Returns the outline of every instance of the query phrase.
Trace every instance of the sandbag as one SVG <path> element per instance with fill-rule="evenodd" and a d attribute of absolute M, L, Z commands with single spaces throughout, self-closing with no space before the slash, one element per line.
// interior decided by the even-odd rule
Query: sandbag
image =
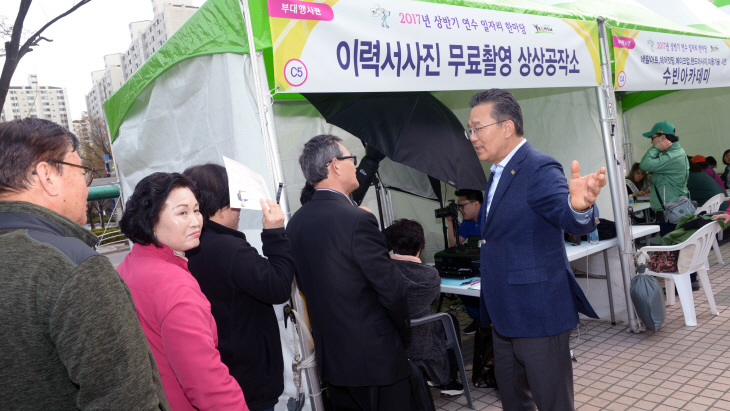
<path fill-rule="evenodd" d="M 659 330 L 666 317 L 666 308 L 662 288 L 660 283 L 655 277 L 643 274 L 639 274 L 631 280 L 630 292 L 632 301 L 638 316 L 643 321 L 647 328 L 655 332 Z"/>

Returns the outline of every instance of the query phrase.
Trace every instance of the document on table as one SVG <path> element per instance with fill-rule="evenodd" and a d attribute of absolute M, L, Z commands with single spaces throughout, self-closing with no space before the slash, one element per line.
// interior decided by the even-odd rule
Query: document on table
<path fill-rule="evenodd" d="M 230 205 L 233 208 L 240 208 L 243 210 L 261 210 L 260 199 L 262 198 L 271 200 L 264 178 L 259 174 L 242 164 L 224 156 L 223 159 L 228 178 Z"/>

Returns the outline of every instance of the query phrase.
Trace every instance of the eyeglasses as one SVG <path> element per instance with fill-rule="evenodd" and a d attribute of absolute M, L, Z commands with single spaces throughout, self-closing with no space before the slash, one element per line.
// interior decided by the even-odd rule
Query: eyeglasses
<path fill-rule="evenodd" d="M 50 163 L 61 164 L 74 167 L 84 169 L 84 175 L 85 181 L 87 186 L 90 186 L 94 178 L 93 173 L 95 170 L 89 167 L 74 164 L 65 162 L 58 160 L 49 160 L 45 162 Z M 38 173 L 33 169 L 32 174 L 36 175 Z"/>
<path fill-rule="evenodd" d="M 463 211 L 466 205 L 470 204 L 475 202 L 477 200 L 473 200 L 466 203 L 460 204 L 457 205 L 457 208 L 462 211 Z"/>
<path fill-rule="evenodd" d="M 652 136 L 651 138 L 652 142 L 654 138 L 658 138 L 663 136 L 665 134 L 656 134 Z"/>
<path fill-rule="evenodd" d="M 351 156 L 334 157 L 338 160 L 342 160 L 351 158 L 352 159 L 353 159 L 354 166 L 357 166 L 357 156 L 355 155 L 349 155 Z M 331 164 L 332 161 L 330 161 L 325 164 L 326 168 L 327 167 Z"/>
<path fill-rule="evenodd" d="M 492 125 L 498 124 L 508 120 L 504 120 L 500 121 L 483 126 L 475 128 L 467 128 L 464 132 L 467 139 L 470 139 L 471 134 L 477 134 L 477 132 L 481 129 L 488 127 Z"/>

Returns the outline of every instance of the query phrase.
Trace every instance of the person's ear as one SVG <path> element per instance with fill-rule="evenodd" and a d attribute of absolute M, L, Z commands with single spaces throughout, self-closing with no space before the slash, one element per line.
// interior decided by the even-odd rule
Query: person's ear
<path fill-rule="evenodd" d="M 513 121 L 511 120 L 507 120 L 503 122 L 504 137 L 505 139 L 509 138 L 513 135 L 514 135 L 515 130 L 515 126 Z"/>
<path fill-rule="evenodd" d="M 47 195 L 54 197 L 60 195 L 60 176 L 57 169 L 46 162 L 39 162 L 34 170 L 37 177 L 37 182 Z"/>

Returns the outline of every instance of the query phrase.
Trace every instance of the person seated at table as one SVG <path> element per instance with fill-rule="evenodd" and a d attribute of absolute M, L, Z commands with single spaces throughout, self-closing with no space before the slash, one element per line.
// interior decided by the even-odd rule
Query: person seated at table
<path fill-rule="evenodd" d="M 425 246 L 425 239 L 422 226 L 414 220 L 398 219 L 384 231 L 388 242 L 393 250 L 392 259 L 400 271 L 407 289 L 409 311 L 412 319 L 424 317 L 433 313 L 432 305 L 437 301 L 440 295 L 441 278 L 435 268 L 422 264 L 419 257 Z M 411 327 L 404 345 L 408 358 L 426 372 L 430 385 L 440 385 L 441 394 L 448 397 L 463 394 L 463 385 L 457 381 L 458 365 L 454 351 L 449 349 L 447 354 L 445 333 L 439 321 Z M 458 320 L 452 316 L 455 330 L 459 332 Z"/>
<path fill-rule="evenodd" d="M 722 161 L 726 166 L 726 167 L 721 177 L 725 184 L 725 188 L 730 190 L 730 148 L 723 153 Z"/>
<path fill-rule="evenodd" d="M 647 173 L 640 169 L 640 163 L 634 163 L 630 171 L 625 180 L 626 185 L 629 198 L 636 200 L 636 197 L 648 195 L 651 191 L 651 187 L 647 186 Z M 633 214 L 638 218 L 643 218 L 644 215 L 643 211 L 638 211 Z"/>
<path fill-rule="evenodd" d="M 218 348 L 218 336 L 216 322 L 211 312 L 211 306 L 194 277 L 189 272 L 185 252 L 198 246 L 203 220 L 200 211 L 193 181 L 179 173 L 156 172 L 142 179 L 127 202 L 124 213 L 119 223 L 121 232 L 135 244 L 116 270 L 129 288 L 137 310 L 137 315 L 158 367 L 166 396 L 173 411 L 211 410 L 212 409 L 249 411 L 241 388 L 223 363 Z"/>
<path fill-rule="evenodd" d="M 696 156 L 689 160 L 689 174 L 687 182 L 687 187 L 690 193 L 690 198 L 698 203 L 698 207 L 702 206 L 711 198 L 718 194 L 726 195 L 726 191 L 717 184 L 709 175 L 704 172 L 702 165 L 694 162 L 693 159 L 698 157 Z M 723 202 L 720 207 L 720 211 L 726 210 L 728 206 L 727 202 Z"/>
<path fill-rule="evenodd" d="M 481 236 L 481 223 L 482 213 L 480 213 L 484 197 L 482 192 L 478 190 L 464 189 L 456 190 L 458 209 L 462 216 L 462 222 L 458 229 L 459 244 L 463 244 L 470 236 Z M 465 335 L 475 334 L 479 326 L 480 316 L 479 301 L 479 297 L 467 296 L 460 296 L 468 315 L 473 321 L 463 331 Z M 456 246 L 456 239 L 453 227 L 453 217 L 446 217 L 447 223 L 447 234 L 450 248 Z"/>
<path fill-rule="evenodd" d="M 712 166 L 707 160 L 704 156 L 699 155 L 695 155 L 691 160 L 700 167 L 706 173 L 715 180 L 718 185 L 724 190 L 724 183 L 721 177 L 714 171 Z"/>

